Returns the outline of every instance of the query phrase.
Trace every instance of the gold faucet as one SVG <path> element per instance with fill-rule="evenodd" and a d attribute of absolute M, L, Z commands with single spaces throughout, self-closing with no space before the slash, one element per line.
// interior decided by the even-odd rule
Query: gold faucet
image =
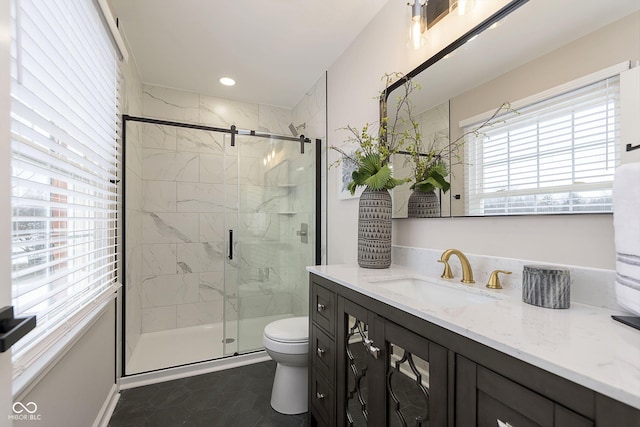
<path fill-rule="evenodd" d="M 448 279 L 454 278 L 452 272 L 448 262 L 451 255 L 457 255 L 460 261 L 462 267 L 463 275 L 461 282 L 467 284 L 471 284 L 475 283 L 473 277 L 473 273 L 469 261 L 465 255 L 459 250 L 455 249 L 448 249 L 443 252 L 439 261 L 445 265 L 443 273 L 440 277 Z"/>

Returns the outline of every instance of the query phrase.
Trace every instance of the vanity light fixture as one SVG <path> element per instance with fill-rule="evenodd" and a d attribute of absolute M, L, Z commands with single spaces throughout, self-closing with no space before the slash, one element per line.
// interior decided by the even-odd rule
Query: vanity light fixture
<path fill-rule="evenodd" d="M 457 10 L 457 15 L 464 15 L 471 11 L 475 5 L 475 0 L 450 0 L 450 11 Z"/>
<path fill-rule="evenodd" d="M 425 33 L 427 25 L 427 9 L 426 7 L 428 0 L 414 0 L 413 3 L 408 3 L 412 10 L 411 15 L 411 19 L 409 31 L 409 44 L 414 49 L 418 49 L 425 45 Z"/>
<path fill-rule="evenodd" d="M 223 77 L 219 79 L 220 83 L 226 86 L 234 86 L 236 83 L 234 79 L 227 77 Z"/>

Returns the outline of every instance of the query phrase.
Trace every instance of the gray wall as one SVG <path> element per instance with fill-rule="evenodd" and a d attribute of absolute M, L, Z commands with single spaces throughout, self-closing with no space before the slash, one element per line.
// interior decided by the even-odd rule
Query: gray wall
<path fill-rule="evenodd" d="M 37 404 L 37 414 L 41 415 L 41 421 L 14 421 L 14 426 L 27 425 L 36 425 L 40 427 L 81 426 L 92 426 L 115 385 L 115 323 L 116 301 L 113 300 L 94 323 L 69 350 L 24 396 L 19 396 L 17 400 L 24 402 L 33 402 Z"/>

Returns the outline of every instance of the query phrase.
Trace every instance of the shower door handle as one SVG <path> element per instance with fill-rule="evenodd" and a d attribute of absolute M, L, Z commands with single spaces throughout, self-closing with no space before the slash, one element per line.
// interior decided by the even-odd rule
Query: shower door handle
<path fill-rule="evenodd" d="M 229 231 L 229 243 L 228 258 L 229 260 L 233 260 L 233 231 L 231 228 Z"/>

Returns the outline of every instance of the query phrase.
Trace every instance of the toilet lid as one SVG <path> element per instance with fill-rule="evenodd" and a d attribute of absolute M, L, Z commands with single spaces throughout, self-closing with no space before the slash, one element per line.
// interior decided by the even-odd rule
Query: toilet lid
<path fill-rule="evenodd" d="M 278 320 L 270 323 L 264 328 L 264 335 L 272 340 L 282 342 L 301 342 L 308 341 L 309 319 L 307 315 L 303 317 L 295 317 Z"/>

